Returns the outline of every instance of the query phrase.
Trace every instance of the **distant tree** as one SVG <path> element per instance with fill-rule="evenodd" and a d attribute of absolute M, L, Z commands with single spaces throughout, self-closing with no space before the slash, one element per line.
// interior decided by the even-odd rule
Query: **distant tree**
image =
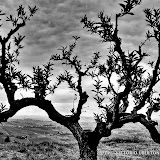
<path fill-rule="evenodd" d="M 110 136 L 113 129 L 120 128 L 125 124 L 131 122 L 135 123 L 139 122 L 146 127 L 150 133 L 151 137 L 156 143 L 160 143 L 160 135 L 155 126 L 159 124 L 152 120 L 151 117 L 153 111 L 159 111 L 160 107 L 160 102 L 159 95 L 155 96 L 156 94 L 154 88 L 159 83 L 160 61 L 160 9 L 145 9 L 146 21 L 152 30 L 146 32 L 146 40 L 139 45 L 137 50 L 125 53 L 121 46 L 122 40 L 119 36 L 118 24 L 121 17 L 129 15 L 135 15 L 131 12 L 134 7 L 141 4 L 141 0 L 125 0 L 124 3 L 120 3 L 121 8 L 121 12 L 115 15 L 115 24 L 113 24 L 110 17 L 101 12 L 98 15 L 99 21 L 96 22 L 88 20 L 87 16 L 84 16 L 81 21 L 88 30 L 92 33 L 98 34 L 102 39 L 103 42 L 110 42 L 110 50 L 105 64 L 99 64 L 100 54 L 94 52 L 93 57 L 88 65 L 83 65 L 77 56 L 72 55 L 79 37 L 74 36 L 75 42 L 67 47 L 61 47 L 61 54 L 54 54 L 46 65 L 33 67 L 33 77 L 22 73 L 22 71 L 17 70 L 15 63 L 19 62 L 17 58 L 19 54 L 19 50 L 24 47 L 20 43 L 25 37 L 19 34 L 15 37 L 15 33 L 21 28 L 25 26 L 27 21 L 33 16 L 37 9 L 36 7 L 29 7 L 30 14 L 28 16 L 21 5 L 17 10 L 17 18 L 11 15 L 7 17 L 7 20 L 13 24 L 13 29 L 10 30 L 6 37 L 0 37 L 1 48 L 2 52 L 0 74 L 0 82 L 4 87 L 10 106 L 8 110 L 4 110 L 4 105 L 2 104 L 2 110 L 0 114 L 0 122 L 6 121 L 9 118 L 16 114 L 16 112 L 25 107 L 34 105 L 46 111 L 50 119 L 66 127 L 71 131 L 78 143 L 80 152 L 80 159 L 85 160 L 97 160 L 97 147 L 101 138 Z M 96 126 L 93 131 L 85 130 L 80 126 L 79 122 L 83 107 L 89 96 L 82 86 L 82 79 L 86 76 L 91 77 L 96 82 L 92 85 L 96 88 L 93 91 L 95 94 L 94 98 L 97 103 L 97 106 L 103 110 L 101 114 L 95 114 Z M 54 107 L 50 101 L 46 99 L 46 95 L 54 92 L 62 82 L 68 82 L 69 88 L 77 92 L 78 100 L 78 106 L 73 108 L 70 115 L 65 116 L 59 113 Z M 142 51 L 142 47 L 146 44 L 146 41 L 151 40 L 152 37 L 157 41 L 158 47 L 158 57 L 155 63 L 153 62 L 149 62 L 153 70 L 152 75 L 145 70 L 141 64 L 142 60 L 148 55 Z M 53 63 L 54 61 L 59 61 L 75 70 L 76 76 L 67 71 L 57 77 L 57 82 L 52 86 L 49 79 L 52 77 Z M 15 92 L 21 88 L 29 89 L 34 91 L 36 97 L 28 98 L 15 99 Z M 123 91 L 117 91 L 112 83 L 111 79 L 113 75 L 117 75 L 118 79 L 117 83 L 118 87 L 124 87 Z M 127 108 L 130 106 L 128 97 L 130 95 L 134 100 L 135 107 L 131 113 L 126 113 Z M 139 114 L 136 112 L 148 104 L 147 118 L 144 114 Z M 105 105 L 104 98 L 104 94 L 110 95 L 109 103 Z M 108 86 L 103 86 L 101 77 L 105 78 Z M 13 42 L 17 48 L 10 50 Z M 10 41 L 12 36 L 14 38 L 14 42 Z M 147 72 L 149 76 L 143 76 Z M 1 11 L 0 14 L 4 15 Z"/>

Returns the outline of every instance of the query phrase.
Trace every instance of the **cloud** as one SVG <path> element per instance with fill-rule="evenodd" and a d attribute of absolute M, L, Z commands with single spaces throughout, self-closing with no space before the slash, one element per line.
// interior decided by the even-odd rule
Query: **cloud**
<path fill-rule="evenodd" d="M 88 63 L 90 60 L 94 52 L 100 51 L 100 52 L 104 61 L 108 52 L 109 43 L 102 43 L 100 37 L 94 34 L 90 34 L 83 26 L 80 22 L 81 18 L 86 15 L 93 20 L 97 20 L 97 15 L 100 11 L 104 11 L 105 14 L 111 16 L 113 23 L 115 19 L 115 14 L 122 8 L 117 4 L 123 2 L 123 1 L 116 0 L 51 0 L 0 0 L 1 9 L 8 14 L 15 14 L 18 6 L 22 3 L 27 9 L 28 5 L 32 6 L 36 5 L 39 9 L 36 14 L 32 17 L 31 21 L 26 24 L 28 25 L 19 31 L 26 36 L 24 42 L 25 48 L 21 50 L 21 53 L 19 59 L 21 60 L 19 68 L 28 73 L 31 74 L 32 66 L 43 64 L 49 60 L 50 56 L 54 53 L 61 53 L 57 49 L 62 46 L 66 46 L 74 42 L 72 36 L 76 35 L 81 37 L 78 43 L 74 53 L 79 56 L 83 63 Z M 159 1 L 155 0 L 144 0 L 141 5 L 137 7 L 133 10 L 134 16 L 126 16 L 120 19 L 119 20 L 119 33 L 122 39 L 122 46 L 124 51 L 133 50 L 138 49 L 138 45 L 145 40 L 145 33 L 147 29 L 143 9 L 149 7 L 156 6 L 156 7 L 160 6 Z M 66 87 L 64 91 L 65 85 L 57 90 L 55 95 L 51 96 L 51 98 L 54 104 L 59 106 L 63 112 L 63 105 L 71 106 L 74 97 L 74 93 L 71 93 Z M 156 52 L 157 54 L 157 46 L 156 42 L 147 42 L 147 46 L 142 49 L 147 52 L 151 54 L 151 59 L 155 60 L 157 57 Z M 84 89 L 89 90 L 89 95 L 93 96 L 93 93 L 90 91 L 92 84 L 90 80 L 86 80 L 84 83 Z M 92 109 L 88 108 L 86 113 L 90 113 L 96 105 L 90 98 L 86 105 L 93 106 L 90 108 Z M 6 35 L 11 26 L 7 24 L 2 27 L 2 35 Z M 59 73 L 62 71 L 63 67 L 59 62 L 55 66 L 55 72 Z M 146 57 L 144 63 L 147 63 L 148 59 Z M 1 96 L 0 99 L 5 100 Z"/>
<path fill-rule="evenodd" d="M 8 104 L 7 103 L 7 97 L 5 92 L 4 89 L 0 89 L 0 103 Z"/>
<path fill-rule="evenodd" d="M 48 60 L 51 54 L 55 53 L 60 46 L 65 46 L 72 43 L 73 35 L 81 36 L 82 37 L 79 43 L 80 47 L 77 49 L 76 47 L 76 53 L 80 55 L 81 58 L 85 60 L 95 51 L 102 51 L 101 48 L 104 48 L 101 43 L 99 43 L 100 38 L 94 35 L 90 35 L 90 34 L 87 30 L 82 28 L 84 26 L 80 22 L 81 18 L 86 14 L 92 20 L 96 19 L 98 13 L 102 10 L 112 16 L 113 21 L 115 16 L 115 14 L 120 8 L 118 4 L 121 2 L 117 1 L 91 0 L 87 1 L 81 0 L 73 1 L 75 0 L 61 0 L 57 1 L 45 0 L 47 1 L 39 0 L 27 0 L 22 4 L 27 7 L 28 4 L 32 6 L 36 5 L 39 9 L 33 18 L 23 30 L 23 32 L 26 36 L 25 43 L 25 49 L 24 49 L 21 57 L 20 57 L 22 61 L 21 65 L 27 69 L 34 64 L 45 62 Z M 132 44 L 133 48 L 139 44 L 143 40 L 144 32 L 144 27 L 145 23 L 141 20 L 145 18 L 141 10 L 150 3 L 148 0 L 146 4 L 145 2 L 141 8 L 141 6 L 134 9 L 135 16 L 125 16 L 124 18 L 120 19 L 119 32 L 125 44 Z M 6 8 L 9 6 L 11 11 L 16 9 L 23 1 L 21 0 L 16 1 L 11 0 L 7 0 L 2 3 Z"/>

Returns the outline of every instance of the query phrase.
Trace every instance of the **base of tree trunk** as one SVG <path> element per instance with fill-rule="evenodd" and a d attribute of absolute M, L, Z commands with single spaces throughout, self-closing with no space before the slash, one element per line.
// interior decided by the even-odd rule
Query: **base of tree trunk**
<path fill-rule="evenodd" d="M 96 136 L 93 132 L 84 132 L 82 137 L 82 141 L 83 142 L 79 143 L 80 156 L 80 160 L 97 160 L 97 147 L 99 142 L 99 138 L 97 137 Z"/>
<path fill-rule="evenodd" d="M 79 160 L 97 160 L 97 148 L 95 149 L 90 148 L 90 146 L 84 146 L 84 147 L 80 149 L 80 156 Z"/>

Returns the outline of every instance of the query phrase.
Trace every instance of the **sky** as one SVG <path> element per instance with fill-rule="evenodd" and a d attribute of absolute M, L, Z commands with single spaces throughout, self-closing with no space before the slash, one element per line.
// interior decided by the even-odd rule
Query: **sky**
<path fill-rule="evenodd" d="M 80 22 L 82 17 L 86 14 L 90 20 L 97 20 L 97 16 L 100 11 L 104 11 L 105 14 L 111 16 L 114 23 L 115 15 L 121 9 L 119 5 L 124 0 L 0 0 L 0 9 L 8 15 L 12 14 L 14 15 L 17 8 L 21 4 L 27 8 L 28 5 L 32 6 L 36 5 L 39 9 L 32 19 L 28 22 L 26 26 L 19 31 L 26 36 L 23 42 L 24 48 L 19 56 L 20 62 L 19 68 L 24 71 L 24 73 L 32 74 L 32 67 L 38 65 L 44 64 L 48 61 L 52 54 L 59 53 L 61 52 L 57 49 L 62 46 L 66 46 L 74 42 L 73 37 L 74 35 L 81 37 L 78 42 L 74 54 L 77 54 L 83 63 L 88 63 L 94 53 L 99 51 L 104 60 L 108 53 L 109 44 L 101 42 L 99 37 L 97 35 L 91 34 L 86 30 Z M 124 51 L 133 50 L 138 49 L 138 45 L 145 40 L 145 34 L 148 29 L 143 10 L 146 8 L 160 7 L 159 0 L 142 0 L 141 5 L 133 9 L 134 16 L 126 16 L 120 19 L 119 24 L 119 33 L 122 38 L 122 47 Z M 73 106 L 73 101 L 76 93 L 68 89 L 65 83 L 56 90 L 55 94 L 46 97 L 52 101 L 55 108 L 63 114 L 69 114 L 70 110 Z M 93 110 L 96 114 L 97 110 L 96 104 L 93 101 L 93 95 L 90 91 L 92 88 L 92 83 L 90 79 L 85 79 L 83 82 L 84 89 L 86 89 L 90 95 L 88 102 L 84 105 L 83 114 L 86 116 L 93 115 Z M 147 60 L 156 60 L 157 54 L 157 44 L 154 40 L 146 43 L 146 46 L 142 49 L 151 55 L 149 59 L 145 59 L 142 63 L 148 70 Z M 18 114 L 45 114 L 45 112 L 35 107 L 28 107 L 18 112 Z M 4 23 L 0 31 L 0 35 L 6 36 L 11 26 L 7 22 L 3 21 Z M 55 63 L 54 70 L 55 76 L 63 72 L 64 67 L 59 63 Z M 19 91 L 16 95 L 17 98 L 30 96 L 34 94 L 30 92 Z M 0 92 L 0 102 L 7 103 L 5 94 L 3 88 Z M 77 99 L 74 104 L 74 107 L 77 103 Z"/>

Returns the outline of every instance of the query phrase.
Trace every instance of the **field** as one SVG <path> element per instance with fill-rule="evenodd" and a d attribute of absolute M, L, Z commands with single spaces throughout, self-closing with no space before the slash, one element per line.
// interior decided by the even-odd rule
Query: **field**
<path fill-rule="evenodd" d="M 76 141 L 72 135 L 69 130 L 58 124 L 47 119 L 37 118 L 39 117 L 29 118 L 11 119 L 7 122 L 0 125 L 0 160 L 54 160 L 78 160 L 79 151 L 78 150 L 78 146 Z M 143 126 L 138 123 L 134 124 L 130 123 L 119 129 L 112 131 L 112 135 L 110 137 L 104 138 L 100 141 L 98 148 L 98 160 L 105 160 L 109 159 L 114 160 L 158 160 L 160 156 L 160 145 L 153 142 L 149 135 L 149 133 Z M 84 117 L 81 121 L 82 126 L 87 129 L 90 128 L 90 129 L 94 128 L 95 124 L 93 119 L 91 119 L 91 127 L 87 122 L 87 118 Z"/>

